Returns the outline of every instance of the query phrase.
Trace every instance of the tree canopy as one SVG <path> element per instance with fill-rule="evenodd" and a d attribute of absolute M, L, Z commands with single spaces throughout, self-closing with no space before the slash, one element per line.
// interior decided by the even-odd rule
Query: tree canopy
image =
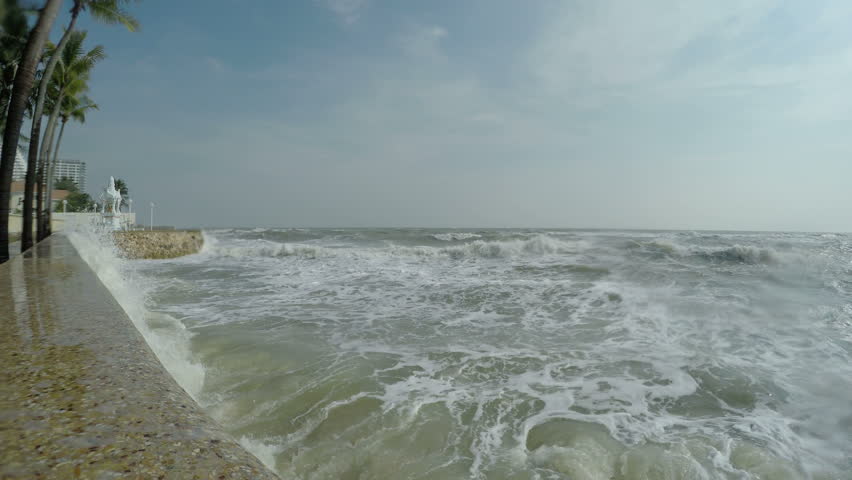
<path fill-rule="evenodd" d="M 66 197 L 67 203 L 67 212 L 82 212 L 89 208 L 94 203 L 90 196 L 86 193 L 76 191 L 71 193 Z"/>
<path fill-rule="evenodd" d="M 74 182 L 71 178 L 67 177 L 63 177 L 58 180 L 54 186 L 55 190 L 66 190 L 70 192 L 79 192 L 79 188 L 76 182 Z"/>

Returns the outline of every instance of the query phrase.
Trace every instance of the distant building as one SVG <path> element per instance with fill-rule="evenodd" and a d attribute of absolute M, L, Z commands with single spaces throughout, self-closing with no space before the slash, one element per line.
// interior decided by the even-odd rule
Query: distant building
<path fill-rule="evenodd" d="M 75 182 L 81 192 L 86 192 L 86 162 L 75 160 L 67 160 L 59 159 L 54 169 L 54 179 L 57 181 L 65 177 L 69 178 Z M 19 148 L 16 155 L 16 159 L 13 168 L 12 180 L 16 182 L 25 180 L 27 164 L 27 160 L 24 156 Z M 0 148 L 2 148 L 2 143 L 0 143 Z"/>
<path fill-rule="evenodd" d="M 54 169 L 54 179 L 57 181 L 65 177 L 69 178 L 76 183 L 81 192 L 86 192 L 86 163 L 78 160 L 67 160 L 59 159 Z M 12 182 L 25 181 L 27 165 L 27 160 L 22 153 L 19 146 L 13 167 Z M 0 143 L 0 149 L 2 149 L 2 143 Z"/>
<path fill-rule="evenodd" d="M 75 160 L 67 160 L 59 159 L 54 169 L 54 176 L 55 180 L 59 180 L 65 177 L 67 177 L 74 181 L 82 192 L 86 192 L 86 162 Z"/>
<path fill-rule="evenodd" d="M 20 148 L 18 148 L 14 165 L 13 166 L 13 181 L 22 181 L 25 179 L 26 169 L 26 159 L 23 155 Z M 0 150 L 2 147 L 2 143 L 0 143 Z"/>
<path fill-rule="evenodd" d="M 20 213 L 23 207 L 25 181 L 16 181 L 11 184 L 10 201 L 10 208 L 13 213 Z M 62 211 L 61 201 L 66 199 L 70 192 L 66 190 L 53 190 L 51 197 L 55 211 Z"/>

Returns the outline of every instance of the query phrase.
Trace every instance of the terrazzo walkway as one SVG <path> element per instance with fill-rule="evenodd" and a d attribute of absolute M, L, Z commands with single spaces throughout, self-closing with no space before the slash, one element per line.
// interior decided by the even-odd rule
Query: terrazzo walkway
<path fill-rule="evenodd" d="M 0 479 L 78 478 L 89 479 L 137 478 L 152 479 L 273 479 L 278 478 L 207 417 L 161 365 L 131 321 L 66 238 L 56 235 L 0 266 Z"/>

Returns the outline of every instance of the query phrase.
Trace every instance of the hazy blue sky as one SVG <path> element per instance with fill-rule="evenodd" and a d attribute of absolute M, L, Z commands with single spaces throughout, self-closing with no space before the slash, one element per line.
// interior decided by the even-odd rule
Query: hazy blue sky
<path fill-rule="evenodd" d="M 224 0 L 194 1 L 146 0 L 132 6 L 144 28 L 137 34 L 84 21 L 92 43 L 103 43 L 110 57 L 94 72 L 91 95 L 101 106 L 85 126 L 67 130 L 62 157 L 87 160 L 93 187 L 111 174 L 126 178 L 137 207 L 157 202 L 156 223 L 210 226 L 514 226 L 852 231 L 852 1 L 749 1 L 534 1 Z"/>

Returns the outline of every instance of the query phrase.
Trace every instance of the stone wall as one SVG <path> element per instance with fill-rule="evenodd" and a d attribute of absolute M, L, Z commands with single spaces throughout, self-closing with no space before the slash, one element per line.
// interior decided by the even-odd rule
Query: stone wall
<path fill-rule="evenodd" d="M 9 232 L 19 234 L 23 231 L 23 219 L 22 215 L 10 214 L 9 217 Z M 52 220 L 52 231 L 59 231 L 63 229 L 64 223 L 63 219 L 58 219 L 54 217 Z M 36 232 L 36 221 L 34 217 L 33 222 L 33 231 Z"/>
<path fill-rule="evenodd" d="M 158 231 L 137 231 L 115 232 L 114 236 L 116 244 L 127 258 L 138 259 L 162 259 L 173 258 L 198 253 L 203 245 L 203 236 L 201 232 L 196 230 L 186 231 Z"/>

